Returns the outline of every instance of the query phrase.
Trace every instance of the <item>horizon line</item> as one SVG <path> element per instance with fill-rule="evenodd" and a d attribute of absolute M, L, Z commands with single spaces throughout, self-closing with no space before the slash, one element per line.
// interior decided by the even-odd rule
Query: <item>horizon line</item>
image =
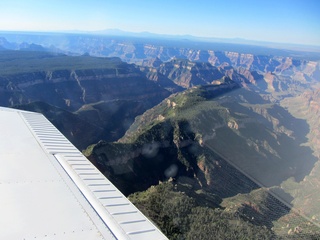
<path fill-rule="evenodd" d="M 189 40 L 216 43 L 224 43 L 246 45 L 252 45 L 268 47 L 274 48 L 277 47 L 281 47 L 278 45 L 283 45 L 282 47 L 287 47 L 288 44 L 294 47 L 298 47 L 317 48 L 315 50 L 320 51 L 320 44 L 318 45 L 301 43 L 279 42 L 260 40 L 249 39 L 240 37 L 218 37 L 198 36 L 190 34 L 175 34 L 161 33 L 157 33 L 146 31 L 141 31 L 137 32 L 131 31 L 127 31 L 117 28 L 105 28 L 107 29 L 95 30 L 40 30 L 6 30 L 0 29 L 0 32 L 17 33 L 33 33 L 72 34 L 85 34 L 90 35 L 113 36 L 133 37 L 148 38 L 154 37 L 165 38 L 173 38 L 183 40 L 182 38 L 191 38 L 185 40 Z M 142 36 L 145 34 L 151 35 L 153 36 Z M 109 31 L 115 33 L 106 33 Z M 223 42 L 218 42 L 220 40 Z M 277 45 L 279 46 L 273 46 Z"/>

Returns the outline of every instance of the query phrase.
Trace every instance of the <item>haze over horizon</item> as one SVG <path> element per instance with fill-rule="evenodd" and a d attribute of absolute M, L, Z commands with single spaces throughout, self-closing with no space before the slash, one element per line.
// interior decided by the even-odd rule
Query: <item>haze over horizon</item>
<path fill-rule="evenodd" d="M 157 34 L 176 35 L 190 35 L 198 37 L 232 39 L 237 38 L 249 40 L 279 43 L 285 43 L 320 46 L 320 16 L 317 12 L 320 8 L 320 2 L 316 0 L 282 0 L 258 1 L 248 0 L 238 1 L 234 0 L 220 1 L 191 1 L 187 2 L 181 0 L 173 1 L 166 0 L 162 1 L 132 1 L 128 0 L 110 1 L 93 0 L 89 1 L 79 1 L 71 0 L 67 1 L 57 0 L 38 1 L 34 0 L 2 0 L 0 4 L 0 31 L 98 31 L 108 29 L 119 29 L 129 32 L 148 32 Z"/>

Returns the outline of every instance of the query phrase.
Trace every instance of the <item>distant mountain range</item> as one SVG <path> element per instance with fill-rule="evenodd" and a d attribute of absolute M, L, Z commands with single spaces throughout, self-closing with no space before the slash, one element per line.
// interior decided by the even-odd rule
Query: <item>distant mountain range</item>
<path fill-rule="evenodd" d="M 81 54 L 88 53 L 94 56 L 102 56 L 113 57 L 121 46 L 129 45 L 126 51 L 132 49 L 127 53 L 132 53 L 133 47 L 135 51 L 135 58 L 142 59 L 149 56 L 144 53 L 150 47 L 159 48 L 163 47 L 171 51 L 170 49 L 176 49 L 214 51 L 226 51 L 242 53 L 248 53 L 256 55 L 270 55 L 286 57 L 292 57 L 313 60 L 320 60 L 320 47 L 272 43 L 257 42 L 238 39 L 221 39 L 201 38 L 187 35 L 181 36 L 162 35 L 144 32 L 145 33 L 135 33 L 122 31 L 117 29 L 94 32 L 81 32 L 73 31 L 65 33 L 53 32 L 42 32 L 38 33 L 26 32 L 0 32 L 0 36 L 7 41 L 18 45 L 23 43 L 40 45 L 45 48 L 57 51 L 61 51 L 70 54 Z M 8 49 L 19 49 L 19 46 L 11 46 L 7 45 Z"/>
<path fill-rule="evenodd" d="M 238 44 L 253 45 L 272 48 L 286 49 L 288 50 L 313 51 L 320 52 L 320 46 L 313 46 L 297 44 L 280 43 L 272 42 L 259 41 L 240 38 L 229 38 L 207 37 L 202 37 L 185 34 L 186 35 L 179 35 L 161 34 L 149 32 L 145 31 L 146 32 L 132 32 L 124 31 L 120 29 L 103 29 L 105 30 L 91 31 L 64 31 L 64 33 L 75 34 L 80 34 L 101 35 L 112 36 L 131 37 L 142 38 L 151 39 L 149 38 L 158 39 L 163 39 L 180 40 L 200 42 L 212 42 L 221 43 Z"/>

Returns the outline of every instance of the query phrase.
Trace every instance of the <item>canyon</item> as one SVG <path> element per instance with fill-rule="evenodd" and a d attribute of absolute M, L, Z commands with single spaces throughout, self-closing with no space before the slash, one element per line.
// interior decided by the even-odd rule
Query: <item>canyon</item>
<path fill-rule="evenodd" d="M 232 222 L 237 221 L 244 231 L 259 233 L 270 238 L 283 237 L 317 237 L 320 211 L 313 203 L 317 202 L 319 185 L 319 91 L 320 65 L 317 53 L 305 53 L 257 47 L 163 40 L 68 34 L 64 36 L 52 34 L 38 36 L 2 33 L 0 37 L 0 106 L 13 107 L 42 113 L 97 166 L 99 170 L 161 226 L 168 236 L 185 237 L 204 220 L 201 216 L 206 213 L 213 222 L 221 215 L 225 225 L 233 228 Z M 186 218 L 178 218 L 159 203 L 166 200 L 169 208 L 177 209 Z M 178 207 L 178 201 L 184 202 L 188 213 Z M 175 196 L 170 202 L 157 195 Z M 191 217 L 195 220 L 184 222 Z"/>

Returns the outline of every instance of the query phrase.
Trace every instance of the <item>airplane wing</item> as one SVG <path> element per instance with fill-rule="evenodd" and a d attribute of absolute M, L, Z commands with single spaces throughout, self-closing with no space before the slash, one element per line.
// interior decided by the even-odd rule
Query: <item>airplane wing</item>
<path fill-rule="evenodd" d="M 0 107 L 0 239 L 110 239 L 136 239 L 142 240 L 167 239 L 165 235 L 149 220 L 88 160 L 41 114 Z"/>

